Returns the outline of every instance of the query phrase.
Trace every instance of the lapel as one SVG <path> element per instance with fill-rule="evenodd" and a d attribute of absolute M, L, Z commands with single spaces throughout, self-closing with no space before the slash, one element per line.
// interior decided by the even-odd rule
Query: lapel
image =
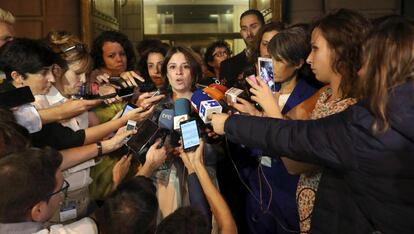
<path fill-rule="evenodd" d="M 282 115 L 284 115 L 297 105 L 309 97 L 316 92 L 316 89 L 310 85 L 305 81 L 302 79 L 298 79 L 297 85 L 296 85 L 288 99 L 283 109 L 282 110 Z"/>

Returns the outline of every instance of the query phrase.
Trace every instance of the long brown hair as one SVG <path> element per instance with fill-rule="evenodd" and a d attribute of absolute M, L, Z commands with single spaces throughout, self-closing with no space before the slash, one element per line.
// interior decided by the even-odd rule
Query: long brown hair
<path fill-rule="evenodd" d="M 339 88 L 342 93 L 342 98 L 355 97 L 354 89 L 358 78 L 357 72 L 359 71 L 362 65 L 362 45 L 367 33 L 370 28 L 370 24 L 368 20 L 359 13 L 348 9 L 340 9 L 330 13 L 313 23 L 312 27 L 313 29 L 318 28 L 328 43 L 330 48 L 334 53 L 333 55 L 332 70 L 340 74 L 342 78 Z"/>
<path fill-rule="evenodd" d="M 367 100 L 369 108 L 375 117 L 375 121 L 373 127 L 375 131 L 383 132 L 389 128 L 389 117 L 387 114 L 387 107 L 390 94 L 396 86 L 409 82 L 414 82 L 414 24 L 399 16 L 393 16 L 383 20 L 369 34 L 366 42 L 364 46 L 364 73 L 360 80 L 360 98 Z"/>

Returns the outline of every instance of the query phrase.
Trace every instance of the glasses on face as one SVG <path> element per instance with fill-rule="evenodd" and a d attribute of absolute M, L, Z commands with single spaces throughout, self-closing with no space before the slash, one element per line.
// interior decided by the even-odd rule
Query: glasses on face
<path fill-rule="evenodd" d="M 66 196 L 68 189 L 70 186 L 69 182 L 65 180 L 64 181 L 62 186 L 59 190 L 52 193 L 48 195 L 47 194 L 47 198 L 49 198 L 57 194 L 63 193 Z"/>
<path fill-rule="evenodd" d="M 213 57 L 220 57 L 229 56 L 230 53 L 227 51 L 219 51 L 215 53 L 213 53 Z"/>

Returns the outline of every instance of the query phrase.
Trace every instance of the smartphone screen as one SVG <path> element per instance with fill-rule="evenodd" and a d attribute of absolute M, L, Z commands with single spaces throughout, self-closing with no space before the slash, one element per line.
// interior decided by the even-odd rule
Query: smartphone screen
<path fill-rule="evenodd" d="M 29 86 L 24 86 L 24 87 L 13 89 L 5 92 L 1 92 L 0 95 L 1 105 L 7 108 L 10 108 L 18 106 L 35 101 L 34 97 Z"/>
<path fill-rule="evenodd" d="M 197 125 L 196 120 L 189 120 L 191 121 L 182 122 L 180 126 L 181 130 L 183 145 L 184 150 L 194 150 L 199 144 L 199 134 Z"/>
<path fill-rule="evenodd" d="M 156 134 L 158 131 L 158 125 L 152 121 L 148 119 L 141 123 L 137 130 L 137 133 L 132 136 L 128 141 L 126 144 L 132 151 L 139 154 L 139 152 L 147 146 L 147 145 L 152 139 Z"/>
<path fill-rule="evenodd" d="M 272 91 L 276 91 L 274 79 L 273 74 L 273 64 L 272 59 L 259 57 L 258 59 L 259 75 L 261 79 L 262 80 L 269 86 Z"/>
<path fill-rule="evenodd" d="M 134 104 L 128 103 L 127 103 L 124 108 L 122 113 L 121 116 L 123 116 L 130 111 L 136 108 L 137 108 Z"/>

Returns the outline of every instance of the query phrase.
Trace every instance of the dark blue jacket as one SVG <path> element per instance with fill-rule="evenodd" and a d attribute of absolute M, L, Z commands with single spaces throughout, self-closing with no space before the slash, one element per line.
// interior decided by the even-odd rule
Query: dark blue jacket
<path fill-rule="evenodd" d="M 366 103 L 361 102 L 340 113 L 321 119 L 309 121 L 296 121 L 258 118 L 243 116 L 232 116 L 225 123 L 226 136 L 232 141 L 255 147 L 262 148 L 296 160 L 320 165 L 325 168 L 319 186 L 312 218 L 311 233 L 374 233 L 414 233 L 414 224 L 412 220 L 414 214 L 414 85 L 412 81 L 391 90 L 387 112 L 390 120 L 390 127 L 385 133 L 375 133 L 371 130 L 374 118 L 368 109 Z"/>
<path fill-rule="evenodd" d="M 256 198 L 247 195 L 246 213 L 248 225 L 251 233 L 275 234 L 290 233 L 286 230 L 295 231 L 299 231 L 299 222 L 298 211 L 296 201 L 296 189 L 299 176 L 290 175 L 287 171 L 279 157 L 273 157 L 271 163 L 271 167 L 264 166 L 254 167 L 245 170 L 246 178 L 253 194 Z M 286 114 L 293 108 L 314 94 L 317 90 L 303 79 L 298 79 L 297 83 L 282 110 L 282 114 Z M 264 153 L 261 150 L 252 150 L 253 156 L 272 155 L 274 152 Z M 269 209 L 266 208 L 270 202 Z"/>

